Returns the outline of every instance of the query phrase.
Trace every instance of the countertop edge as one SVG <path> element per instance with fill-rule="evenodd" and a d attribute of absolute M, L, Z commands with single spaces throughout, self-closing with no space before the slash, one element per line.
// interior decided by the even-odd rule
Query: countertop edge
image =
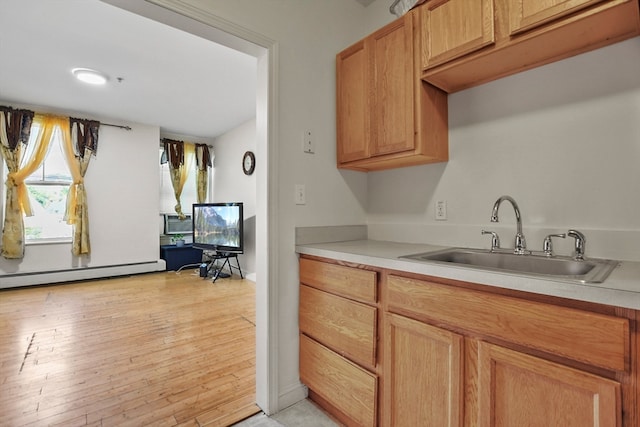
<path fill-rule="evenodd" d="M 366 265 L 374 267 L 463 281 L 494 287 L 558 297 L 619 307 L 640 310 L 640 263 L 632 262 L 622 262 L 603 284 L 578 284 L 570 282 L 550 280 L 514 274 L 493 272 L 466 267 L 423 262 L 398 258 L 404 255 L 441 249 L 447 247 L 424 244 L 412 244 L 368 240 L 296 245 L 296 253 L 333 259 L 340 261 Z"/>

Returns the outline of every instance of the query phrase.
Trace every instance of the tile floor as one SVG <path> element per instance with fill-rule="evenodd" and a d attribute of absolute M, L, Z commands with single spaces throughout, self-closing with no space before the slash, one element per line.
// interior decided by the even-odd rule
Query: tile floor
<path fill-rule="evenodd" d="M 307 399 L 295 404 L 269 417 L 262 413 L 258 414 L 239 423 L 233 425 L 233 427 L 327 427 L 336 427 L 340 426 L 333 421 L 320 409 L 312 402 Z"/>

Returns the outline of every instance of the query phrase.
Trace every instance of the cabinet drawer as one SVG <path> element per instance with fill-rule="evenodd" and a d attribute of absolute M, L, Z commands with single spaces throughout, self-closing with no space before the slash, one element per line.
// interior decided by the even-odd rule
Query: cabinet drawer
<path fill-rule="evenodd" d="M 342 296 L 374 304 L 377 299 L 376 281 L 377 277 L 376 272 L 364 270 L 321 262 L 304 258 L 300 258 L 300 279 L 301 283 Z"/>
<path fill-rule="evenodd" d="M 304 335 L 300 335 L 300 380 L 316 393 L 352 419 L 358 426 L 376 426 L 377 400 L 377 377 L 321 345 Z"/>
<path fill-rule="evenodd" d="M 388 279 L 388 310 L 414 316 L 418 319 L 446 324 L 488 337 L 493 337 L 610 370 L 623 371 L 629 368 L 629 344 L 630 336 L 628 319 L 621 318 L 494 294 L 390 275 Z"/>
<path fill-rule="evenodd" d="M 299 324 L 299 330 L 356 362 L 372 368 L 375 367 L 376 344 L 376 327 L 377 309 L 373 307 L 324 292 L 301 284 L 300 289 Z"/>

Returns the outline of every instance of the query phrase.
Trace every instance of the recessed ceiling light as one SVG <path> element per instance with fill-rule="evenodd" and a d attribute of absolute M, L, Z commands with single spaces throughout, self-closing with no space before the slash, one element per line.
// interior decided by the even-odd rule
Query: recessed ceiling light
<path fill-rule="evenodd" d="M 105 84 L 108 80 L 108 78 L 105 74 L 98 71 L 86 68 L 74 68 L 72 71 L 73 75 L 79 80 L 86 83 L 96 85 L 101 85 Z"/>

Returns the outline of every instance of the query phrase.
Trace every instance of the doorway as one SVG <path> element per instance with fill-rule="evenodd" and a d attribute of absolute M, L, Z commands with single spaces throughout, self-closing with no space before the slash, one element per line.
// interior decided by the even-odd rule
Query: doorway
<path fill-rule="evenodd" d="M 275 42 L 257 33 L 230 23 L 211 14 L 165 0 L 157 0 L 142 2 L 132 2 L 128 0 L 101 0 L 123 9 L 253 56 L 257 59 L 256 128 L 256 156 L 262 167 L 256 168 L 256 355 L 256 403 L 268 415 L 278 411 L 278 403 L 277 316 L 276 309 L 278 296 L 277 289 L 273 284 L 278 283 L 276 263 L 269 255 L 277 253 L 278 242 L 277 235 L 277 152 L 275 90 L 277 79 L 277 46 Z"/>

